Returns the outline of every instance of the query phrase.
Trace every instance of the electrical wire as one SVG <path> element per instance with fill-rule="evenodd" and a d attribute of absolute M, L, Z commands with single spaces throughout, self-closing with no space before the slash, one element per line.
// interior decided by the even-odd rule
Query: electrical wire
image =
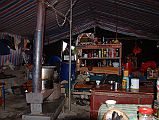
<path fill-rule="evenodd" d="M 56 1 L 52 4 L 47 1 L 47 2 L 44 3 L 49 7 L 52 8 L 53 12 L 54 11 L 56 19 L 56 21 L 59 27 L 65 26 L 63 25 L 67 22 L 65 21 L 70 21 L 67 17 L 69 14 L 71 9 L 71 5 L 70 7 L 67 11 L 66 14 L 64 14 L 56 9 L 55 6 L 56 3 L 57 5 L 57 1 Z M 64 18 L 63 22 L 60 23 L 59 20 L 58 16 L 62 16 Z M 72 8 L 74 6 L 77 0 L 75 0 L 72 4 Z"/>

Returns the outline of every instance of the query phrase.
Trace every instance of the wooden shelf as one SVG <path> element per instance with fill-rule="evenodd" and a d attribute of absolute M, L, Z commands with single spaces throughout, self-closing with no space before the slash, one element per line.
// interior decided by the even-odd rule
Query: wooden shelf
<path fill-rule="evenodd" d="M 81 45 L 77 46 L 77 49 L 95 49 L 108 48 L 118 48 L 122 47 L 122 44 L 98 44 L 96 45 Z"/>
<path fill-rule="evenodd" d="M 122 44 L 99 44 L 95 45 L 82 45 L 76 46 L 77 52 L 76 70 L 80 72 L 81 73 L 88 72 L 88 70 L 87 66 L 91 66 L 90 65 L 94 68 L 89 72 L 102 74 L 100 73 L 109 74 L 116 74 L 121 75 L 121 66 L 122 48 Z M 119 67 L 113 67 L 113 62 L 117 62 L 119 63 Z M 106 67 L 109 66 L 111 67 Z"/>
<path fill-rule="evenodd" d="M 96 73 L 103 74 L 101 73 L 112 74 L 118 74 L 120 68 L 118 67 L 93 67 L 92 71 L 90 72 L 94 73 L 98 74 Z M 81 67 L 78 69 L 82 72 L 85 72 L 83 71 L 88 72 L 88 68 L 86 67 Z"/>

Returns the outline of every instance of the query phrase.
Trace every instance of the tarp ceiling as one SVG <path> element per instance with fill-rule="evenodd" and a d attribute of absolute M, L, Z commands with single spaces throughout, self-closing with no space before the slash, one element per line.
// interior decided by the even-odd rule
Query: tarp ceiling
<path fill-rule="evenodd" d="M 73 35 L 78 34 L 90 28 L 99 27 L 105 30 L 115 32 L 116 30 L 116 24 L 118 33 L 120 33 L 141 38 L 153 40 L 159 40 L 159 0 L 73 0 Z M 33 36 L 36 28 L 37 3 L 37 0 L 0 0 L 0 32 L 6 32 L 24 36 Z M 70 12 L 70 0 L 49 0 L 45 2 L 46 8 L 45 34 L 45 44 L 62 39 L 68 38 L 69 34 L 69 23 L 68 23 Z M 66 17 L 67 19 L 65 23 L 62 27 L 57 24 L 62 24 L 65 20 Z M 52 7 L 47 7 L 48 3 Z"/>

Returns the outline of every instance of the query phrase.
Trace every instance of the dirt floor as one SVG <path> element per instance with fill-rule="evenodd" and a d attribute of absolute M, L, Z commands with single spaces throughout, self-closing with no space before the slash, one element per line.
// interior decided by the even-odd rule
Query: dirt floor
<path fill-rule="evenodd" d="M 30 113 L 30 105 L 27 104 L 25 99 L 25 95 L 19 95 L 9 94 L 9 92 L 6 96 L 5 106 L 1 106 L 0 109 L 0 120 L 22 120 L 22 115 L 26 115 Z M 88 104 L 79 104 L 73 97 L 71 100 L 71 112 L 68 108 L 68 99 L 65 100 L 65 103 L 64 108 L 58 116 L 57 120 L 89 120 L 89 110 L 90 108 Z"/>
<path fill-rule="evenodd" d="M 0 120 L 21 120 L 21 117 L 22 115 L 27 113 L 30 112 L 29 105 L 28 106 L 25 100 L 25 96 L 23 95 L 19 95 L 7 94 L 6 96 L 5 103 L 5 107 L 3 104 L 0 108 Z"/>
<path fill-rule="evenodd" d="M 17 89 L 16 94 L 13 94 L 13 92 L 11 88 L 11 86 L 15 86 L 20 85 L 27 81 L 26 78 L 26 70 L 23 66 L 19 69 L 14 71 L 14 72 L 11 70 L 6 70 L 4 74 L 15 75 L 16 77 L 12 79 L 6 79 L 8 80 L 4 82 L 8 83 L 5 86 L 6 90 L 5 97 L 5 107 L 4 105 L 0 105 L 0 120 L 22 120 L 22 115 L 30 114 L 30 105 L 26 103 L 25 94 L 22 95 L 21 92 L 17 91 L 20 89 Z M 82 101 L 77 100 L 73 97 L 72 96 L 71 103 L 71 111 L 68 110 L 68 99 L 65 100 L 65 103 L 63 113 L 61 110 L 61 112 L 58 116 L 57 120 L 89 120 L 89 108 L 90 110 L 89 102 L 87 101 Z"/>
<path fill-rule="evenodd" d="M 57 120 L 90 120 L 90 107 L 88 103 L 85 102 L 87 101 L 83 101 L 83 104 L 78 102 L 78 101 L 72 98 L 71 101 L 72 99 L 71 106 L 71 112 L 68 107 L 68 102 L 66 99 L 64 110 L 64 112 L 61 112 L 58 117 Z"/>

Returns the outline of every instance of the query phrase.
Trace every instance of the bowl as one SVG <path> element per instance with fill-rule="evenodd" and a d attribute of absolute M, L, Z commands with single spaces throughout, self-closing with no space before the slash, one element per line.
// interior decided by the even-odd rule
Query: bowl
<path fill-rule="evenodd" d="M 108 104 L 114 104 L 112 105 L 116 104 L 116 101 L 114 100 L 106 100 L 105 103 Z"/>
<path fill-rule="evenodd" d="M 119 67 L 119 62 L 113 62 L 112 65 L 113 63 L 113 67 Z"/>

